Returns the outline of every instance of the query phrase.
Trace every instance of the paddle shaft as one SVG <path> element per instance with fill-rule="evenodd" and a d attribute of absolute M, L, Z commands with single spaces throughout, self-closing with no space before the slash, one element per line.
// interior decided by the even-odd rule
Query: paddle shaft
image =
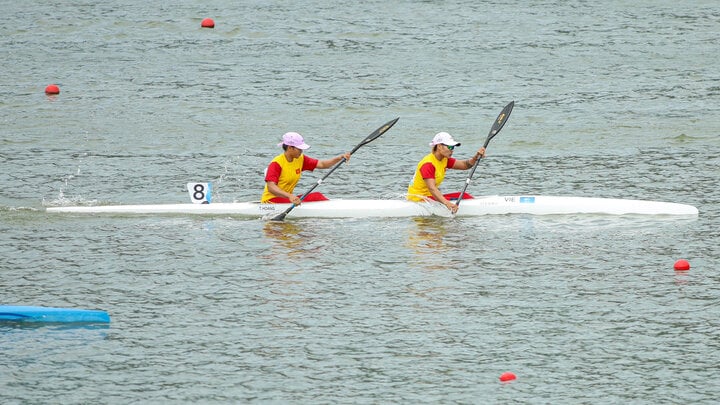
<path fill-rule="evenodd" d="M 351 150 L 350 155 L 356 152 L 361 147 L 371 142 L 379 137 L 392 127 L 399 119 L 399 117 L 386 123 L 368 136 Z M 341 165 L 346 162 L 346 158 L 344 156 L 341 161 L 331 168 L 329 172 L 320 179 L 306 192 L 300 197 L 301 202 L 318 186 Z M 297 205 L 294 203 L 282 213 L 272 218 L 275 221 L 282 221 Z"/>
<path fill-rule="evenodd" d="M 495 121 L 482 147 L 486 149 L 489 143 L 505 125 L 514 106 L 514 101 L 512 101 L 505 106 Z M 471 170 L 471 171 L 465 182 L 465 184 L 457 200 L 456 205 L 459 205 L 467 189 L 481 159 L 477 159 Z"/>

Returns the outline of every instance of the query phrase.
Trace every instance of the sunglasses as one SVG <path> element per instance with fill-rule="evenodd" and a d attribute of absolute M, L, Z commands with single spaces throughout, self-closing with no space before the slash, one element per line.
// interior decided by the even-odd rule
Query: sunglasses
<path fill-rule="evenodd" d="M 453 151 L 456 145 L 451 145 L 453 146 L 447 145 L 445 145 L 446 147 L 447 148 L 452 151 Z"/>

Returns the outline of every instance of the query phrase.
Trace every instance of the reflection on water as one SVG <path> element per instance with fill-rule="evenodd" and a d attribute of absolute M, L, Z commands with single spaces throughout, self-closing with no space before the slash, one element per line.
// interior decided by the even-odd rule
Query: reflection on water
<path fill-rule="evenodd" d="M 408 228 L 407 246 L 414 252 L 413 260 L 412 264 L 432 270 L 444 270 L 452 268 L 450 263 L 443 259 L 453 249 L 446 240 L 453 221 L 442 218 L 432 217 L 416 217 L 412 219 L 415 225 Z"/>
<path fill-rule="evenodd" d="M 690 284 L 690 277 L 688 273 L 689 272 L 681 271 L 677 271 L 676 269 L 674 279 L 674 283 L 678 286 L 686 286 Z"/>
<path fill-rule="evenodd" d="M 41 347 L 45 354 L 53 350 L 62 353 L 71 348 L 82 348 L 94 342 L 101 341 L 107 339 L 110 326 L 106 324 L 62 323 L 18 322 L 1 322 L 0 327 L 0 355 L 7 360 L 15 351 L 19 347 Z"/>
<path fill-rule="evenodd" d="M 272 242 L 272 246 L 271 250 L 275 253 L 283 253 L 292 256 L 302 253 L 303 239 L 301 232 L 302 228 L 292 222 L 280 221 L 267 221 L 263 227 L 264 234 L 268 237 L 268 240 Z"/>
<path fill-rule="evenodd" d="M 281 263 L 280 269 L 263 273 L 265 278 L 263 285 L 267 287 L 258 296 L 264 307 L 270 308 L 273 314 L 270 324 L 276 331 L 282 331 L 296 327 L 300 318 L 299 312 L 312 303 L 314 283 L 309 281 L 308 277 L 313 271 L 310 258 L 322 253 L 313 252 L 313 232 L 307 230 L 306 225 L 295 223 L 291 221 L 268 221 L 263 224 L 263 231 L 270 249 L 264 257 L 272 268 L 277 268 L 277 264 Z"/>
<path fill-rule="evenodd" d="M 61 336 L 65 338 L 71 338 L 80 337 L 84 338 L 91 335 L 81 331 L 100 331 L 95 337 L 107 338 L 106 332 L 111 326 L 107 323 L 94 323 L 72 322 L 36 322 L 14 321 L 5 321 L 0 323 L 0 333 L 10 333 L 22 331 L 24 330 L 50 333 L 59 333 L 63 331 L 69 331 Z"/>

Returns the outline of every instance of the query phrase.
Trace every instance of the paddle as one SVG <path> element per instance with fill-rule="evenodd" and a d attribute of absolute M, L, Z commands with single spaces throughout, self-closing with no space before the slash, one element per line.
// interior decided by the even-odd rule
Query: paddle
<path fill-rule="evenodd" d="M 392 127 L 399 119 L 399 117 L 384 124 L 384 125 L 377 129 L 369 135 L 361 142 L 351 150 L 350 155 L 356 152 L 361 147 L 373 141 L 379 137 Z M 328 173 L 320 179 L 304 194 L 300 198 L 301 202 L 318 186 L 342 164 L 347 160 L 343 156 L 342 160 L 332 167 Z M 293 203 L 287 210 L 270 219 L 274 221 L 282 221 L 287 215 L 290 212 L 297 206 Z"/>
<path fill-rule="evenodd" d="M 502 128 L 506 122 L 509 117 L 512 110 L 514 106 L 514 101 L 512 101 L 505 106 L 495 121 L 484 143 L 483 147 L 486 149 L 491 139 L 492 140 Z M 469 175 L 465 182 L 465 185 L 457 200 L 456 204 L 459 206 L 460 203 L 470 182 L 481 159 L 477 159 L 471 170 Z"/>

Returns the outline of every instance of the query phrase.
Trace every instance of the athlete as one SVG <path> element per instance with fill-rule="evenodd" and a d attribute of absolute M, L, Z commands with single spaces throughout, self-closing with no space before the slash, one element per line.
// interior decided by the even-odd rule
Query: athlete
<path fill-rule="evenodd" d="M 302 171 L 313 171 L 317 169 L 327 169 L 332 167 L 343 159 L 349 161 L 351 156 L 349 152 L 340 155 L 326 160 L 319 160 L 304 155 L 303 151 L 309 148 L 300 134 L 295 132 L 288 132 L 283 135 L 282 142 L 277 145 L 283 147 L 283 152 L 274 158 L 267 167 L 265 175 L 265 187 L 261 199 L 261 203 L 292 203 L 299 206 L 301 202 L 300 196 L 293 195 L 294 189 L 301 177 Z M 325 196 L 318 192 L 308 194 L 304 201 L 317 201 L 328 200 Z"/>
<path fill-rule="evenodd" d="M 445 205 L 453 213 L 457 213 L 458 205 L 449 199 L 460 197 L 458 193 L 442 194 L 438 188 L 444 180 L 446 169 L 467 170 L 473 167 L 477 160 L 485 156 L 485 148 L 481 147 L 471 159 L 459 160 L 452 157 L 455 148 L 462 144 L 455 141 L 448 132 L 440 132 L 435 135 L 430 145 L 433 149 L 418 164 L 413 178 L 408 188 L 407 199 L 413 201 L 423 201 L 427 199 L 433 199 Z M 463 198 L 474 198 L 466 193 Z"/>

